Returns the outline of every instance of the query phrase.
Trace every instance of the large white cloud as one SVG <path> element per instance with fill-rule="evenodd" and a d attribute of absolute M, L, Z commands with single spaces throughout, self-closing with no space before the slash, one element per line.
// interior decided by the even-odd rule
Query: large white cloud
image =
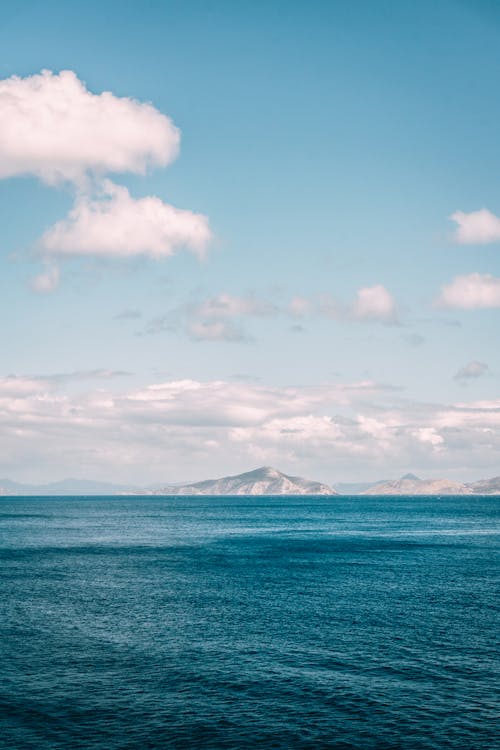
<path fill-rule="evenodd" d="M 481 274 L 476 272 L 474 273 L 456 276 L 449 284 L 444 285 L 441 289 L 441 293 L 438 299 L 438 304 L 444 307 L 457 308 L 467 310 L 486 308 L 496 308 L 500 307 L 500 278 L 487 274 Z"/>
<path fill-rule="evenodd" d="M 53 256 L 89 255 L 121 258 L 136 255 L 145 255 L 155 258 L 171 256 L 177 248 L 186 247 L 202 256 L 211 237 L 207 216 L 176 208 L 153 196 L 133 199 L 126 188 L 104 180 L 102 194 L 97 198 L 83 195 L 79 197 L 69 215 L 46 231 L 39 242 L 45 254 Z"/>
<path fill-rule="evenodd" d="M 500 241 L 500 219 L 486 208 L 470 212 L 455 211 L 449 218 L 457 224 L 457 227 L 454 237 L 457 242 L 463 244 L 486 244 Z"/>
<path fill-rule="evenodd" d="M 180 134 L 170 119 L 150 104 L 116 96 L 109 91 L 93 95 L 71 70 L 66 70 L 56 74 L 46 70 L 41 73 L 24 78 L 15 76 L 0 81 L 0 178 L 29 174 L 35 175 L 50 185 L 65 180 L 80 182 L 88 175 L 125 172 L 144 173 L 149 166 L 166 166 L 178 153 Z"/>

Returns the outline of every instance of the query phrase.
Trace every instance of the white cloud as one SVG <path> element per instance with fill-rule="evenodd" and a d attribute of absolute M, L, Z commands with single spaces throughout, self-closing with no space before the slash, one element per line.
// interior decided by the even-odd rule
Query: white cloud
<path fill-rule="evenodd" d="M 460 211 L 454 212 L 449 218 L 458 225 L 453 238 L 460 244 L 486 244 L 496 242 L 500 240 L 500 219 L 487 209 L 483 208 L 478 210 L 467 213 Z"/>
<path fill-rule="evenodd" d="M 178 152 L 180 134 L 170 119 L 149 104 L 105 92 L 98 94 L 91 93 L 72 71 L 66 70 L 56 74 L 45 70 L 39 74 L 22 78 L 15 76 L 0 81 L 0 178 L 29 174 L 35 175 L 50 185 L 64 180 L 80 183 L 88 176 L 126 172 L 143 173 L 151 166 L 165 166 L 175 158 Z"/>
<path fill-rule="evenodd" d="M 482 401 L 463 403 L 455 403 L 450 408 L 438 408 L 433 415 L 433 423 L 437 430 L 443 433 L 447 431 L 453 436 L 457 433 L 478 434 L 493 430 L 496 435 L 500 428 L 500 400 L 494 401 Z M 475 446 L 469 440 L 469 449 L 474 450 Z"/>
<path fill-rule="evenodd" d="M 336 445 L 341 444 L 344 438 L 342 430 L 332 417 L 324 415 L 303 414 L 305 415 L 270 419 L 257 426 L 234 427 L 229 434 L 230 440 L 247 446 L 248 453 L 265 463 L 270 451 L 282 451 L 289 459 L 299 452 L 309 452 L 315 449 L 324 450 L 327 446 L 334 450 Z"/>
<path fill-rule="evenodd" d="M 466 382 L 470 380 L 476 379 L 484 375 L 488 372 L 489 368 L 488 364 L 475 360 L 474 360 L 460 368 L 454 376 L 454 379 L 460 382 Z"/>
<path fill-rule="evenodd" d="M 352 314 L 354 318 L 365 320 L 375 320 L 387 323 L 393 323 L 397 322 L 397 309 L 395 301 L 393 297 L 383 285 L 379 284 L 370 287 L 360 288 L 357 292 L 356 299 L 352 307 Z"/>
<path fill-rule="evenodd" d="M 36 378 L 9 375 L 11 376 L 0 377 L 0 399 L 8 397 L 16 399 L 43 393 L 47 386 L 41 381 Z"/>
<path fill-rule="evenodd" d="M 469 310 L 483 308 L 496 308 L 500 307 L 500 278 L 487 274 L 475 273 L 457 276 L 448 284 L 444 285 L 441 290 L 441 294 L 438 300 L 438 304 L 445 307 Z"/>
<path fill-rule="evenodd" d="M 106 180 L 103 184 L 103 196 L 97 199 L 84 195 L 80 196 L 68 216 L 47 230 L 40 240 L 40 245 L 46 255 L 51 256 L 91 255 L 114 258 L 121 258 L 139 255 L 145 255 L 156 259 L 173 255 L 177 248 L 188 247 L 201 257 L 211 237 L 208 219 L 203 215 L 175 208 L 152 196 L 138 199 L 131 197 L 127 189 Z"/>
<path fill-rule="evenodd" d="M 379 446 L 388 447 L 392 441 L 394 428 L 398 426 L 397 420 L 391 419 L 382 420 L 382 419 L 376 417 L 363 415 L 357 415 L 357 422 L 362 433 L 365 433 L 376 440 Z"/>
<path fill-rule="evenodd" d="M 445 442 L 443 436 L 433 427 L 421 427 L 414 431 L 415 436 L 421 443 L 428 444 L 435 450 L 439 450 L 444 443 Z"/>

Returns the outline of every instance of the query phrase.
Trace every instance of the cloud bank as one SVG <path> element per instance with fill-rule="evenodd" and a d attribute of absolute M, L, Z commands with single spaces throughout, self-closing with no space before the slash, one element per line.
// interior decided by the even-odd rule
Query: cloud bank
<path fill-rule="evenodd" d="M 0 380 L 0 473 L 26 479 L 60 479 L 60 469 L 81 476 L 138 482 L 196 479 L 241 470 L 262 463 L 270 463 L 292 472 L 306 474 L 330 481 L 380 477 L 399 469 L 455 473 L 457 465 L 472 478 L 496 473 L 500 448 L 500 400 L 442 404 L 417 403 L 402 399 L 398 391 L 368 381 L 295 387 L 267 386 L 252 382 L 175 380 L 119 392 L 103 388 L 82 391 L 88 375 L 104 382 L 114 373 L 96 372 L 40 379 L 9 376 Z M 72 391 L 81 382 L 80 391 Z"/>
<path fill-rule="evenodd" d="M 296 323 L 289 329 L 296 333 L 306 330 L 295 322 L 300 318 L 325 317 L 334 320 L 353 321 L 394 325 L 399 323 L 396 301 L 382 284 L 371 287 L 364 287 L 357 291 L 355 301 L 349 306 L 338 303 L 330 298 L 320 297 L 318 299 L 295 296 L 288 301 L 279 300 L 271 302 L 268 298 L 254 294 L 236 295 L 225 292 L 203 298 L 199 301 L 184 305 L 150 321 L 146 325 L 143 332 L 148 334 L 182 330 L 194 341 L 205 341 L 248 342 L 254 339 L 246 330 L 246 322 L 250 319 L 261 319 L 281 317 L 292 320 Z"/>

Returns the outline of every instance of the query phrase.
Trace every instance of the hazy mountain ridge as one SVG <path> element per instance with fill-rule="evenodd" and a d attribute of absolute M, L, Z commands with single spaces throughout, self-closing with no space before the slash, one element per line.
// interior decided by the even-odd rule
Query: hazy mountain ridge
<path fill-rule="evenodd" d="M 468 483 L 454 481 L 447 479 L 422 479 L 412 474 L 408 474 L 398 479 L 375 483 L 360 494 L 367 495 L 449 495 L 500 494 L 500 477 Z"/>
<path fill-rule="evenodd" d="M 469 482 L 458 482 L 447 479 L 422 479 L 409 473 L 399 479 L 364 482 L 339 483 L 332 486 L 319 482 L 285 474 L 270 467 L 262 467 L 255 470 L 236 475 L 196 482 L 173 483 L 162 485 L 157 483 L 141 489 L 136 486 L 80 479 L 67 479 L 40 485 L 19 483 L 9 479 L 0 479 L 0 496 L 76 496 L 123 495 L 309 495 L 500 495 L 500 476 Z"/>
<path fill-rule="evenodd" d="M 333 487 L 339 495 L 358 495 L 363 494 L 368 490 L 376 486 L 384 484 L 390 480 L 385 479 L 374 482 L 373 481 L 359 482 L 345 482 L 333 483 Z"/>
<path fill-rule="evenodd" d="M 469 484 L 466 486 L 470 487 L 475 494 L 500 494 L 500 476 L 498 476 L 488 479 L 480 480 Z"/>
<path fill-rule="evenodd" d="M 0 480 L 0 496 L 29 496 L 33 495 L 42 496 L 93 495 L 107 495 L 122 494 L 135 491 L 137 488 L 133 486 L 82 479 L 78 479 L 70 478 L 45 484 L 29 484 L 21 483 L 5 478 Z"/>

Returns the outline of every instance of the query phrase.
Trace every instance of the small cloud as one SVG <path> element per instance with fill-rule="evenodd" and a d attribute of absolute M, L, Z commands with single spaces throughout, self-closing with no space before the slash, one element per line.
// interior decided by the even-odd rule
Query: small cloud
<path fill-rule="evenodd" d="M 488 274 L 473 273 L 464 275 L 456 276 L 450 283 L 443 286 L 437 304 L 443 307 L 468 310 L 500 307 L 500 278 Z"/>
<path fill-rule="evenodd" d="M 382 322 L 388 324 L 395 324 L 398 322 L 397 317 L 397 307 L 394 299 L 387 289 L 382 284 L 378 284 L 371 287 L 365 287 L 358 290 L 356 299 L 351 309 L 351 313 L 354 318 L 361 320 L 373 320 Z"/>
<path fill-rule="evenodd" d="M 454 234 L 455 241 L 460 244 L 487 244 L 500 241 L 500 219 L 487 209 L 483 208 L 478 210 L 467 213 L 460 211 L 454 212 L 450 217 L 458 226 Z"/>
<path fill-rule="evenodd" d="M 289 330 L 293 333 L 300 334 L 300 333 L 304 333 L 306 330 L 304 326 L 297 324 L 290 326 Z"/>
<path fill-rule="evenodd" d="M 444 443 L 444 439 L 440 433 L 433 427 L 420 427 L 414 431 L 413 435 L 418 441 L 425 444 L 429 444 L 433 450 L 440 450 Z"/>
<path fill-rule="evenodd" d="M 481 377 L 487 374 L 489 370 L 488 364 L 475 360 L 474 360 L 460 368 L 454 376 L 455 380 L 464 384 L 470 381 Z"/>

